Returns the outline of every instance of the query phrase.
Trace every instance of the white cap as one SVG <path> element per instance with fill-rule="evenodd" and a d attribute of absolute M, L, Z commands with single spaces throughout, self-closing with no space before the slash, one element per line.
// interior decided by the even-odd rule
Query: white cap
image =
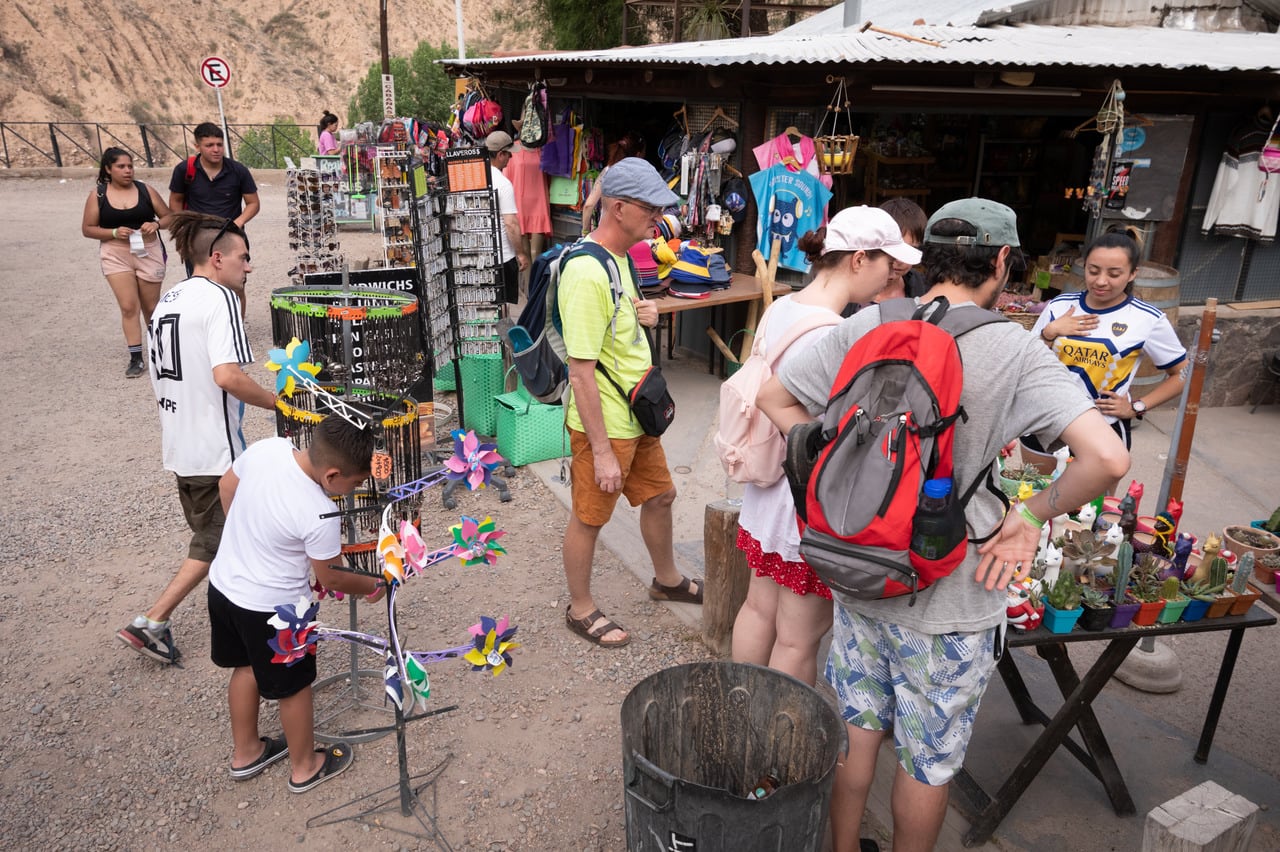
<path fill-rule="evenodd" d="M 922 256 L 921 250 L 904 243 L 899 226 L 888 213 L 877 207 L 857 206 L 844 209 L 831 218 L 826 227 L 826 235 L 822 254 L 835 251 L 881 250 L 896 260 L 912 265 L 918 264 Z"/>

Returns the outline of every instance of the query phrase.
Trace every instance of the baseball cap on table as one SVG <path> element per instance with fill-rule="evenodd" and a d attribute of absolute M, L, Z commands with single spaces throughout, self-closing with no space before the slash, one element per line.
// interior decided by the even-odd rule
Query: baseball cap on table
<path fill-rule="evenodd" d="M 504 131 L 498 130 L 492 132 L 485 137 L 485 147 L 492 153 L 497 153 L 512 147 L 514 143 L 513 137 Z"/>
<path fill-rule="evenodd" d="M 673 214 L 665 214 L 656 226 L 656 230 L 663 240 L 668 240 L 680 237 L 683 229 L 680 220 Z"/>
<path fill-rule="evenodd" d="M 828 221 L 822 254 L 835 251 L 881 250 L 896 260 L 913 265 L 921 261 L 921 251 L 904 242 L 900 229 L 892 217 L 879 207 L 857 206 L 843 209 Z"/>
<path fill-rule="evenodd" d="M 664 208 L 676 205 L 680 198 L 672 191 L 654 167 L 645 160 L 634 157 L 627 157 L 608 167 L 602 179 L 602 193 L 605 197 L 630 199 L 656 207 Z"/>
<path fill-rule="evenodd" d="M 1005 205 L 988 199 L 973 197 L 950 202 L 942 206 L 929 218 L 923 239 L 925 243 L 945 245 L 981 245 L 998 247 L 1006 245 L 1017 248 L 1020 244 L 1017 230 L 1016 215 L 1012 209 Z M 977 231 L 977 236 L 944 236 L 932 234 L 934 224 L 946 219 L 955 219 L 970 223 Z"/>

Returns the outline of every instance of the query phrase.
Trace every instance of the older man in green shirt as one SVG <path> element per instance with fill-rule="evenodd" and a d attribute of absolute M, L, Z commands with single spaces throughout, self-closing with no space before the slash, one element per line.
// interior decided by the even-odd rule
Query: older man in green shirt
<path fill-rule="evenodd" d="M 615 648 L 630 643 L 630 635 L 598 609 L 590 592 L 591 567 L 599 531 L 610 518 L 620 494 L 639 507 L 641 532 L 654 567 L 655 577 L 648 591 L 653 599 L 702 603 L 702 581 L 682 577 L 675 567 L 672 540 L 672 504 L 676 495 L 660 440 L 644 434 L 625 400 L 608 378 L 624 389 L 633 388 L 653 364 L 649 343 L 642 326 L 653 327 L 659 322 L 656 304 L 641 299 L 626 253 L 631 246 L 651 235 L 656 222 L 678 199 L 650 164 L 638 158 L 625 158 L 612 166 L 601 181 L 603 198 L 599 225 L 587 238 L 610 252 L 621 274 L 622 296 L 616 299 L 606 268 L 592 256 L 580 256 L 566 263 L 558 283 L 558 303 L 568 358 L 571 393 L 567 415 L 572 451 L 572 511 L 563 546 L 563 558 L 570 599 L 565 618 L 570 630 L 599 646 Z"/>

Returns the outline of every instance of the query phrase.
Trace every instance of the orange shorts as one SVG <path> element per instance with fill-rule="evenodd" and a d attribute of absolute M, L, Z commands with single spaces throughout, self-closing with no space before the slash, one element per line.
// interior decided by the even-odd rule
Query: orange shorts
<path fill-rule="evenodd" d="M 104 277 L 120 273 L 133 273 L 138 280 L 150 283 L 158 283 L 163 281 L 166 267 L 159 238 L 153 238 L 144 242 L 147 254 L 140 256 L 131 254 L 129 240 L 117 239 L 102 241 L 100 245 L 100 265 Z"/>
<path fill-rule="evenodd" d="M 619 496 L 624 494 L 632 506 L 637 506 L 674 488 L 660 439 L 646 435 L 628 439 L 609 439 L 620 465 L 623 485 L 620 492 L 606 493 L 597 486 L 594 474 L 594 460 L 590 445 L 585 433 L 570 429 L 572 502 L 574 514 L 582 523 L 592 526 L 603 526 L 610 519 Z"/>

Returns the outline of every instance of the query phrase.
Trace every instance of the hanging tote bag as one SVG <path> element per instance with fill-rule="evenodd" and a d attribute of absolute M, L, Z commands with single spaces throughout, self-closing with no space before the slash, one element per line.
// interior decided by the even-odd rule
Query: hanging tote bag
<path fill-rule="evenodd" d="M 551 176 L 570 177 L 573 173 L 573 158 L 575 144 L 572 109 L 566 107 L 551 129 L 547 144 L 542 147 L 540 154 L 540 163 L 543 172 Z"/>

